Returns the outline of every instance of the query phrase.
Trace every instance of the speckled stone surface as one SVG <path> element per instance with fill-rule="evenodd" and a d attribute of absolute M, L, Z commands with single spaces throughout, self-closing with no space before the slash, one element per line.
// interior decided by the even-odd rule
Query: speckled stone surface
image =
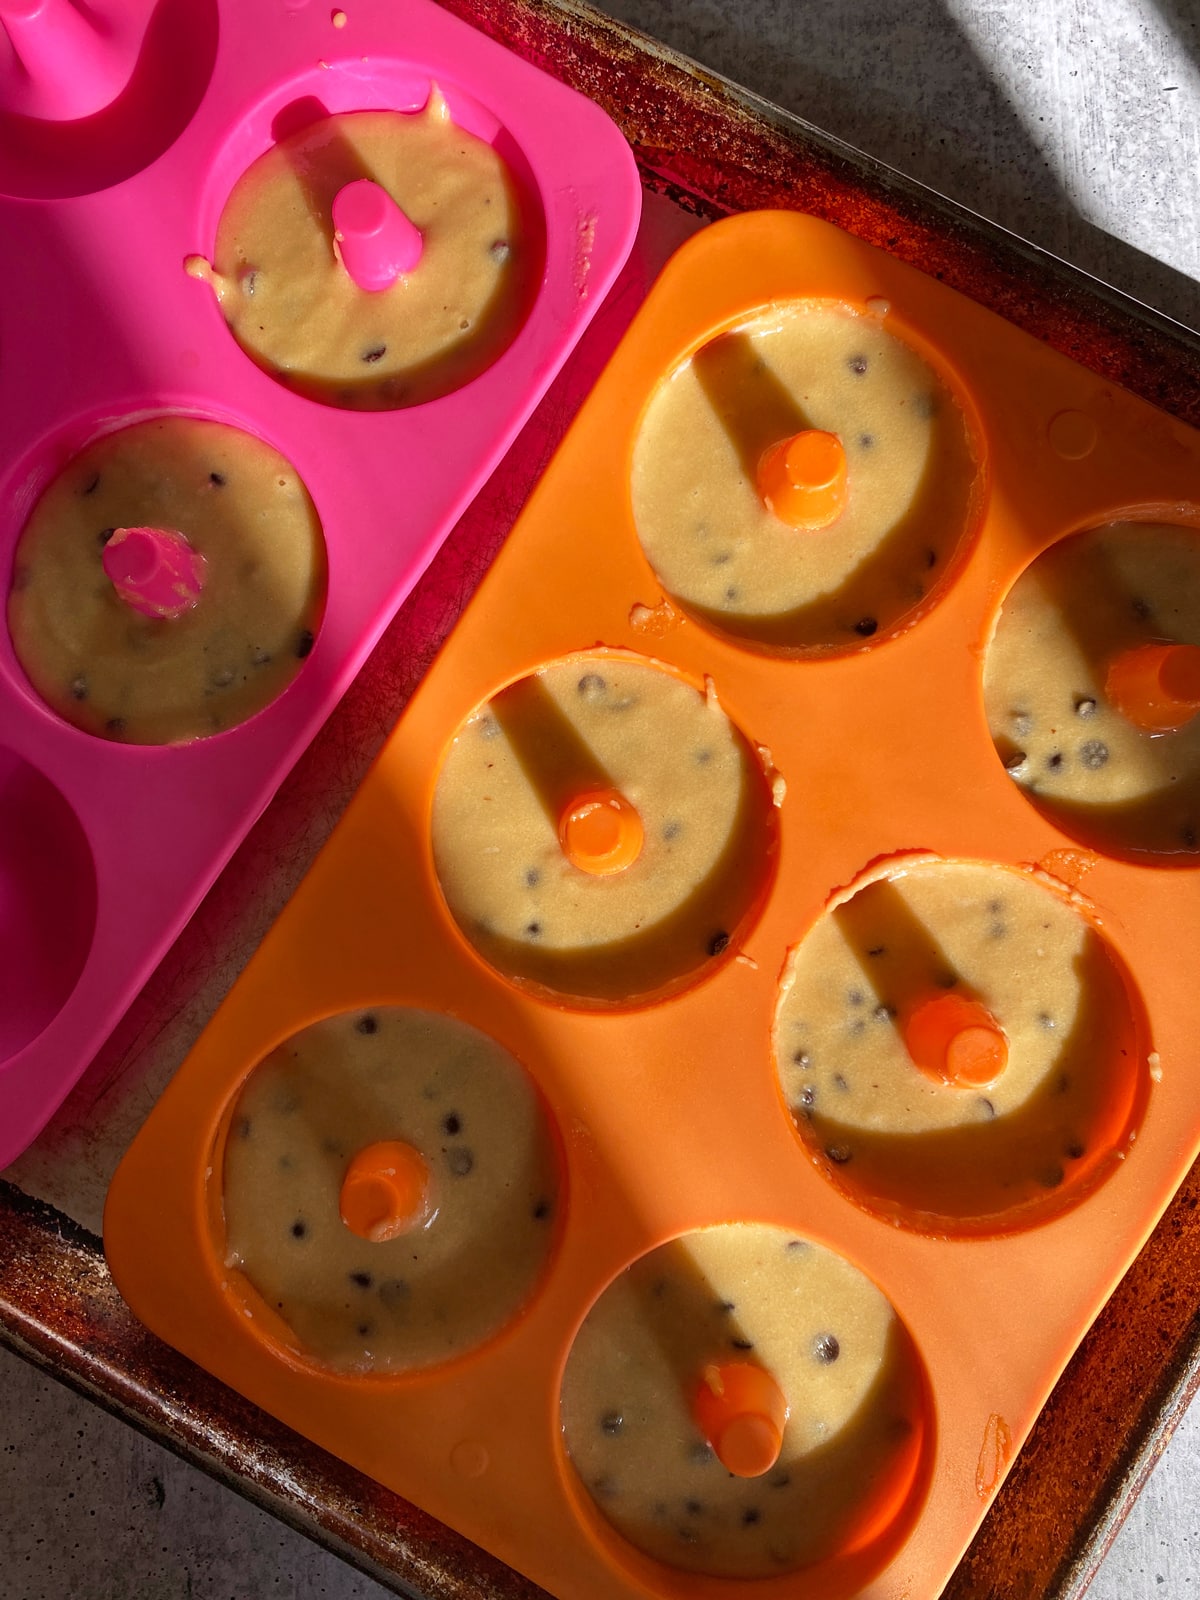
<path fill-rule="evenodd" d="M 1188 0 L 740 0 L 608 0 L 605 9 L 1194 328 L 1200 323 L 1200 5 Z M 367 1600 L 386 1591 L 10 1356 L 0 1352 L 0 1600 L 263 1600 L 270 1596 Z M 1099 1600 L 1184 1600 L 1200 1591 L 1200 1408 L 1193 1408 L 1173 1441 L 1089 1592 Z"/>

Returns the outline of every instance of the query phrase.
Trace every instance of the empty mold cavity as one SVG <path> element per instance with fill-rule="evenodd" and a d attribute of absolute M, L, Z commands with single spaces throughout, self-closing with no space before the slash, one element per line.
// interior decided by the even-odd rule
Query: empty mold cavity
<path fill-rule="evenodd" d="M 420 1010 L 382 1005 L 329 1017 L 289 1037 L 252 1071 L 227 1115 L 213 1170 L 224 1175 L 222 1191 L 212 1196 L 214 1225 L 227 1280 L 259 1333 L 324 1367 L 346 1372 L 400 1372 L 450 1360 L 479 1346 L 516 1317 L 536 1289 L 558 1234 L 560 1163 L 556 1139 L 540 1096 L 520 1065 L 496 1042 L 462 1021 Z"/>
<path fill-rule="evenodd" d="M 464 935 L 485 959 L 511 979 L 583 1005 L 621 1004 L 659 997 L 732 957 L 768 886 L 777 835 L 770 792 L 755 754 L 715 700 L 667 669 L 615 652 L 564 657 L 514 682 L 477 708 L 457 732 L 443 761 L 432 808 L 432 847 L 437 876 L 447 904 Z"/>
<path fill-rule="evenodd" d="M 42 492 L 17 542 L 7 612 L 14 652 L 33 688 L 60 717 L 89 733 L 127 743 L 166 744 L 207 736 L 237 725 L 270 704 L 297 675 L 314 644 L 326 596 L 326 559 L 318 514 L 296 472 L 278 452 L 254 436 L 223 423 L 171 415 L 141 421 L 98 438 L 74 455 Z"/>
<path fill-rule="evenodd" d="M 1099 851 L 1166 864 L 1200 865 L 1200 530 L 1179 524 L 1120 521 L 1066 538 L 1045 551 L 1021 574 L 1003 603 L 986 657 L 984 692 L 988 724 L 999 758 L 1031 802 L 1067 833 Z"/>
<path fill-rule="evenodd" d="M 96 915 L 96 882 L 92 853 L 77 816 L 57 788 L 19 755 L 0 744 L 0 1064 L 14 1056 L 42 1033 L 66 1004 L 82 972 L 92 944 Z"/>
<path fill-rule="evenodd" d="M 1086 1194 L 1123 1159 L 1143 1106 L 1149 1043 L 1132 986 L 1099 932 L 1067 897 L 1029 871 L 976 862 L 915 859 L 886 866 L 829 907 L 788 958 L 776 1020 L 775 1057 L 783 1096 L 805 1145 L 835 1183 L 867 1208 L 922 1231 L 980 1233 L 1024 1226 L 1063 1210 Z"/>
<path fill-rule="evenodd" d="M 673 1568 L 729 1578 L 763 1578 L 807 1570 L 815 1588 L 792 1591 L 840 1597 L 855 1593 L 896 1552 L 920 1506 L 933 1429 L 923 1368 L 911 1339 L 884 1293 L 845 1258 L 786 1229 L 747 1222 L 694 1231 L 648 1252 L 613 1280 L 589 1310 L 568 1355 L 561 1390 L 562 1440 L 582 1504 L 638 1551 Z"/>
<path fill-rule="evenodd" d="M 982 496 L 979 446 L 959 399 L 926 358 L 876 316 L 833 301 L 815 300 L 775 305 L 708 340 L 664 381 L 648 403 L 632 455 L 632 506 L 643 550 L 667 592 L 700 622 L 742 642 L 785 654 L 845 653 L 880 642 L 914 622 L 936 600 L 975 534 Z"/>
<path fill-rule="evenodd" d="M 54 199 L 91 193 L 123 181 L 155 161 L 189 124 L 208 86 L 216 54 L 218 27 L 217 0 L 100 0 L 85 6 L 72 0 L 8 0 L 0 9 L 0 193 L 20 198 Z"/>
<path fill-rule="evenodd" d="M 257 108 L 232 145 L 248 164 L 231 172 L 229 151 L 218 166 L 230 175 L 216 231 L 212 261 L 192 257 L 187 269 L 211 284 L 229 328 L 247 355 L 278 381 L 314 400 L 349 409 L 385 410 L 420 404 L 461 388 L 492 365 L 515 338 L 530 311 L 544 269 L 544 223 L 525 158 L 496 118 L 470 96 L 403 65 L 374 62 L 344 75 L 335 69 L 291 87 L 287 101 Z"/>

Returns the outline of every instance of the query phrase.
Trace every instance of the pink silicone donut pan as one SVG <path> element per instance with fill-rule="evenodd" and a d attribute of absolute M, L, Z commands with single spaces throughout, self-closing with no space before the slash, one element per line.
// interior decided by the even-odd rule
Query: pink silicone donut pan
<path fill-rule="evenodd" d="M 357 0 L 345 13 L 305 0 L 162 0 L 145 28 L 148 6 L 108 4 L 90 8 L 117 28 L 119 98 L 82 122 L 78 97 L 33 96 L 0 35 L 0 576 L 7 597 L 17 539 L 43 488 L 87 442 L 134 421 L 168 412 L 227 422 L 262 438 L 292 462 L 318 509 L 329 559 L 326 610 L 313 650 L 291 687 L 256 718 L 215 738 L 169 747 L 131 746 L 92 737 L 65 724 L 33 692 L 0 626 L 0 1167 L 16 1156 L 51 1116 L 340 696 L 463 510 L 497 464 L 599 306 L 629 252 L 640 211 L 640 190 L 632 157 L 619 132 L 595 106 L 424 0 Z M 271 144 L 274 119 L 303 102 L 307 113 L 421 108 L 435 82 L 457 123 L 501 151 L 544 238 L 543 269 L 530 312 L 511 346 L 482 376 L 447 397 L 405 410 L 368 413 L 340 410 L 297 396 L 254 365 L 225 328 L 212 292 L 183 271 L 187 255 L 211 256 L 220 211 L 237 177 Z"/>

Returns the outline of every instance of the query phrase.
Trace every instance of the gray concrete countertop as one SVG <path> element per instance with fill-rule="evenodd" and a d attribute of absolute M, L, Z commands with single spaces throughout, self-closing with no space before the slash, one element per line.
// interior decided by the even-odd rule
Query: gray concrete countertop
<path fill-rule="evenodd" d="M 739 0 L 605 0 L 607 10 L 1195 329 L 1200 325 L 1200 0 Z M 9 1355 L 0 1355 L 0 1600 L 262 1600 L 265 1596 L 382 1600 L 384 1590 Z M 1200 1514 L 1192 1486 L 1200 1475 L 1200 1408 L 1192 1408 L 1119 1537 L 1090 1593 L 1098 1600 L 1184 1600 L 1200 1591 Z"/>

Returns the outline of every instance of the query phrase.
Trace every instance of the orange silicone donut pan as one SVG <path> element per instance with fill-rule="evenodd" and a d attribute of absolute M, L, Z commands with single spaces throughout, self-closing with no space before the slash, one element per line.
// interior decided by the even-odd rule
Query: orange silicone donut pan
<path fill-rule="evenodd" d="M 138 1315 L 163 1338 L 286 1423 L 463 1532 L 564 1600 L 753 1596 L 817 1600 L 933 1600 L 943 1587 L 1073 1349 L 1146 1238 L 1200 1147 L 1200 993 L 1188 948 L 1200 908 L 1200 876 L 1185 864 L 1137 865 L 1085 849 L 1033 808 L 1002 767 L 987 732 L 980 687 L 984 649 L 1007 588 L 1038 553 L 1066 534 L 1124 516 L 1196 523 L 1200 505 L 1200 435 L 1096 377 L 941 284 L 823 223 L 790 212 L 727 219 L 696 236 L 669 264 L 571 429 L 506 544 L 332 838 L 133 1143 L 109 1192 L 104 1241 L 118 1286 Z M 894 1226 L 847 1200 L 804 1152 L 778 1090 L 770 1037 L 784 962 L 833 894 L 881 857 L 916 850 L 1040 871 L 1092 919 L 1130 975 L 1142 1058 L 1136 1108 L 1100 1181 L 1063 1214 L 992 1237 L 939 1237 Z M 576 1329 L 600 1290 L 637 1255 L 689 1229 L 737 1220 L 777 1223 L 840 1252 L 880 1285 L 909 1331 L 927 1371 L 925 1462 L 907 1515 L 886 1542 L 807 1571 L 752 1581 L 704 1578 L 658 1565 L 625 1545 L 596 1514 L 563 1453 L 558 1416 L 560 1376 Z M 221 1263 L 223 1132 L 247 1072 L 292 1032 L 338 1011 L 390 1003 L 450 1012 L 500 1041 L 532 1074 L 557 1125 L 564 1171 L 556 1244 L 541 1287 L 522 1314 L 486 1346 L 448 1365 L 404 1376 L 337 1376 L 296 1359 L 244 1306 Z M 978 522 L 921 617 L 900 634 L 826 659 L 781 659 L 723 639 L 668 604 L 635 536 L 629 466 L 639 422 L 658 383 L 705 340 L 775 302 L 810 296 L 878 310 L 955 388 L 978 438 L 982 467 Z M 557 657 L 597 646 L 650 658 L 715 691 L 726 714 L 785 780 L 773 860 L 756 918 L 690 985 L 660 1004 L 587 1011 L 523 992 L 479 959 L 447 914 L 433 871 L 429 819 L 438 766 L 459 724 L 499 686 Z"/>

